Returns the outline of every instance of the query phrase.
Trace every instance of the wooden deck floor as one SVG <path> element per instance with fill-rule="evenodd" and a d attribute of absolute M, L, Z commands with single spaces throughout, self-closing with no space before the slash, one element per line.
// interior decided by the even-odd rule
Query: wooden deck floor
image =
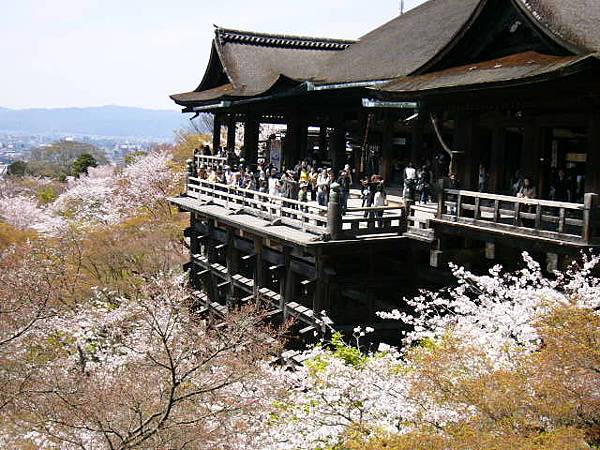
<path fill-rule="evenodd" d="M 231 226 L 245 230 L 254 234 L 263 235 L 276 239 L 280 241 L 305 247 L 310 246 L 318 245 L 323 243 L 323 235 L 320 235 L 306 231 L 299 230 L 282 224 L 274 224 L 267 220 L 259 218 L 253 215 L 245 214 L 243 208 L 236 213 L 222 206 L 207 204 L 195 199 L 187 197 L 181 197 L 177 198 L 170 198 L 169 201 L 186 211 L 199 213 L 215 219 Z"/>

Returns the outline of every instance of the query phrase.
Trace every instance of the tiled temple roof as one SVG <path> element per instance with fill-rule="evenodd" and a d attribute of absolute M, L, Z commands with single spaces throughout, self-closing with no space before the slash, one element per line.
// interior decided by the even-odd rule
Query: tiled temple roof
<path fill-rule="evenodd" d="M 397 84 L 392 83 L 386 86 L 404 86 L 408 76 L 419 76 L 429 71 L 433 62 L 444 56 L 467 32 L 480 16 L 485 7 L 506 4 L 499 0 L 430 0 L 403 15 L 399 16 L 355 41 L 268 34 L 220 28 L 216 29 L 211 61 L 203 82 L 192 92 L 171 96 L 178 104 L 189 107 L 195 103 L 209 103 L 221 100 L 259 96 L 270 90 L 282 78 L 300 83 L 307 81 L 319 85 L 398 80 Z M 584 56 L 600 52 L 600 0 L 502 0 L 513 4 L 525 14 L 540 31 L 574 56 Z M 504 74 L 511 80 L 511 70 L 480 73 L 495 78 Z M 521 72 L 526 73 L 532 66 L 524 66 Z"/>

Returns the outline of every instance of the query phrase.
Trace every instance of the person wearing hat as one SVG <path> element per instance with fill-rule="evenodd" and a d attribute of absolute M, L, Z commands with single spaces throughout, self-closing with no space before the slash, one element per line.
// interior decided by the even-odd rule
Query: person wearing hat
<path fill-rule="evenodd" d="M 308 203 L 308 184 L 304 182 L 300 184 L 300 189 L 298 193 L 298 201 L 302 202 L 303 203 Z M 302 206 L 301 209 L 304 212 L 308 212 L 308 207 L 306 206 Z"/>

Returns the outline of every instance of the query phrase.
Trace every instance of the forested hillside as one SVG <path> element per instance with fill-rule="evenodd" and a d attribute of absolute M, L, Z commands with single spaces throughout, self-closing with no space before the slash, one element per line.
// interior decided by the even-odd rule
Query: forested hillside
<path fill-rule="evenodd" d="M 190 219 L 171 207 L 166 198 L 182 191 L 185 158 L 208 137 L 181 134 L 176 145 L 160 147 L 131 159 L 124 168 L 100 165 L 77 178 L 7 177 L 0 186 L 0 447 L 10 449 L 415 449 L 588 449 L 600 445 L 600 280 L 594 276 L 599 257 L 586 256 L 568 272 L 548 280 L 535 261 L 525 254 L 522 271 L 506 275 L 499 266 L 483 277 L 454 266 L 457 287 L 407 300 L 408 308 L 380 313 L 387 320 L 401 320 L 406 326 L 402 349 L 383 344 L 375 348 L 365 347 L 365 337 L 374 330 L 357 328 L 349 336 L 334 333 L 306 352 L 304 365 L 291 367 L 273 364 L 285 344 L 286 330 L 269 327 L 258 304 L 236 312 L 224 323 L 215 324 L 197 315 L 181 268 L 189 251 L 182 231 Z"/>

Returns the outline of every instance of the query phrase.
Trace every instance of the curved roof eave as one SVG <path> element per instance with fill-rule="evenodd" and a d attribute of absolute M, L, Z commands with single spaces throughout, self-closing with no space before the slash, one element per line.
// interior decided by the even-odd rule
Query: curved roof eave
<path fill-rule="evenodd" d="M 442 48 L 439 52 L 418 68 L 408 75 L 418 75 L 424 73 L 438 62 L 456 46 L 475 22 L 476 22 L 487 3 L 487 0 L 481 0 L 474 10 L 469 18 L 450 40 L 447 45 Z"/>
<path fill-rule="evenodd" d="M 218 26 L 215 30 L 215 37 L 213 41 L 214 45 L 222 67 L 224 72 L 232 85 L 236 88 L 240 88 L 237 82 L 231 74 L 231 70 L 227 66 L 226 62 L 226 58 L 224 58 L 222 46 L 219 35 L 219 30 Z"/>
<path fill-rule="evenodd" d="M 543 34 L 562 47 L 574 54 L 581 54 L 589 50 L 577 45 L 572 42 L 565 39 L 552 30 L 548 25 L 543 22 L 541 17 L 538 17 L 534 11 L 525 0 L 510 0 L 516 8 L 523 13 L 523 14 L 536 29 L 540 30 Z"/>

